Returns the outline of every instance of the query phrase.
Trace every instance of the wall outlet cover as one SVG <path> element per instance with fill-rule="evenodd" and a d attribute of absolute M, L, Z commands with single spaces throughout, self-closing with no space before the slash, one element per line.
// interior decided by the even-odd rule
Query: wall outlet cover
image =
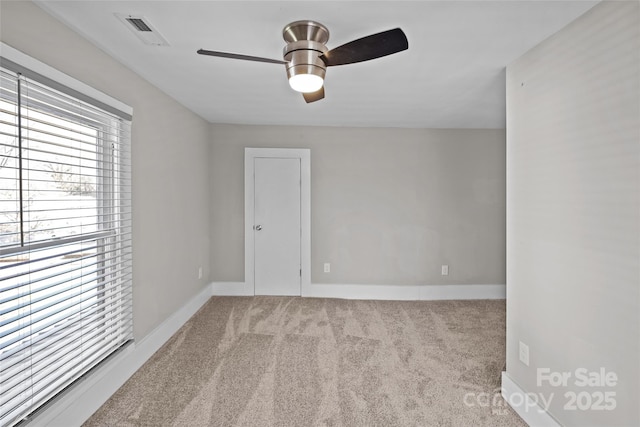
<path fill-rule="evenodd" d="M 520 341 L 519 344 L 519 359 L 524 365 L 529 366 L 529 346 Z"/>

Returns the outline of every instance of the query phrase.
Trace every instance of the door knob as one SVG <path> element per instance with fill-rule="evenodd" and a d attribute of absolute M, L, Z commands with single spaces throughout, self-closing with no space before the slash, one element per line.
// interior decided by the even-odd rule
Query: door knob
<path fill-rule="evenodd" d="M 262 230 L 262 226 L 261 225 L 257 225 L 254 227 L 256 231 L 260 231 Z"/>

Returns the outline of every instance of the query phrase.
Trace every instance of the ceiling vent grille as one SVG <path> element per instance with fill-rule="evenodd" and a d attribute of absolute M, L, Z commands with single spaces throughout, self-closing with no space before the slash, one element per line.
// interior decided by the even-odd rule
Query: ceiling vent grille
<path fill-rule="evenodd" d="M 143 19 L 137 18 L 126 18 L 127 21 L 132 25 L 139 31 L 144 31 L 151 32 L 152 30 L 144 21 Z"/>
<path fill-rule="evenodd" d="M 147 18 L 143 16 L 139 16 L 120 14 L 115 14 L 118 19 L 125 24 L 125 26 L 145 44 L 155 46 L 169 46 L 168 42 L 154 27 Z"/>

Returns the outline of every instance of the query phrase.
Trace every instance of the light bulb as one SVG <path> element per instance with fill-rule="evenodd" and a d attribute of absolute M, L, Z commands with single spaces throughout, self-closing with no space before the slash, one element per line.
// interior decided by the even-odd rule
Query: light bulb
<path fill-rule="evenodd" d="M 289 83 L 292 89 L 299 92 L 306 93 L 310 93 L 315 92 L 321 89 L 323 85 L 323 78 L 317 75 L 313 74 L 297 74 L 289 77 Z"/>

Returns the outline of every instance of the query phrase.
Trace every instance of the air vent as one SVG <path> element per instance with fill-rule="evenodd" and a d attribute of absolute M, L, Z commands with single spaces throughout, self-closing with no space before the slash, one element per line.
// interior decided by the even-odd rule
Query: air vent
<path fill-rule="evenodd" d="M 143 19 L 137 18 L 126 18 L 126 22 L 127 21 L 132 25 L 139 31 L 144 31 L 151 32 L 152 30 L 144 21 Z"/>
<path fill-rule="evenodd" d="M 143 16 L 139 16 L 120 14 L 115 14 L 116 17 L 134 34 L 144 43 L 148 45 L 159 46 L 169 46 L 168 42 L 157 30 L 150 22 L 148 19 Z"/>

